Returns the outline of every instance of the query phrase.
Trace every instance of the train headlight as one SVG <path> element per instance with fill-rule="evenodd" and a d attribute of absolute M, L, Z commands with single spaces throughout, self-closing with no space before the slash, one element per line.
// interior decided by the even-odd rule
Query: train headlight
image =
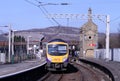
<path fill-rule="evenodd" d="M 52 61 L 52 58 L 50 57 L 47 58 L 49 59 L 47 60 Z"/>
<path fill-rule="evenodd" d="M 67 57 L 64 57 L 63 60 L 63 62 L 67 60 Z"/>

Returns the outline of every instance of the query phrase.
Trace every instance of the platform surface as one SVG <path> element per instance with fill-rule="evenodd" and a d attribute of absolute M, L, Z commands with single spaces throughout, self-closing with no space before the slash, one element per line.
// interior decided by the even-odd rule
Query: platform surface
<path fill-rule="evenodd" d="M 43 56 L 41 59 L 37 59 L 22 61 L 21 63 L 11 64 L 1 64 L 0 67 L 0 78 L 1 78 L 13 75 L 19 73 L 33 69 L 41 66 L 45 64 L 46 62 L 45 58 Z"/>
<path fill-rule="evenodd" d="M 115 79 L 115 81 L 120 81 L 120 62 L 113 61 L 109 61 L 98 59 L 94 59 L 86 58 L 88 59 L 84 59 L 86 60 L 100 65 L 105 67 L 110 70 L 113 75 Z"/>

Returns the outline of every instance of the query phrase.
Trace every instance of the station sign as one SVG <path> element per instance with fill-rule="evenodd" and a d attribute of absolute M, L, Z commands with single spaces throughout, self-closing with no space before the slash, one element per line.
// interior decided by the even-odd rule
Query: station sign
<path fill-rule="evenodd" d="M 96 44 L 89 44 L 89 46 L 96 46 Z"/>

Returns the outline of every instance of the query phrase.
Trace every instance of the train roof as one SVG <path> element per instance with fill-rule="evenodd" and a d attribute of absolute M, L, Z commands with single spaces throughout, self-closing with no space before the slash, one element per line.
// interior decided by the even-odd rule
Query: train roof
<path fill-rule="evenodd" d="M 50 41 L 47 43 L 54 42 L 65 42 L 65 43 L 67 42 L 61 39 L 54 39 Z"/>

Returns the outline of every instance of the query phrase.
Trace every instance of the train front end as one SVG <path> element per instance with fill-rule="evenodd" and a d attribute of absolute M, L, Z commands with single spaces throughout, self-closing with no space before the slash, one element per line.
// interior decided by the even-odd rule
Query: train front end
<path fill-rule="evenodd" d="M 68 44 L 66 42 L 62 41 L 51 41 L 53 42 L 49 42 L 47 45 L 47 69 L 53 71 L 54 71 L 61 70 L 59 71 L 67 70 L 68 62 L 69 52 L 68 48 Z"/>

